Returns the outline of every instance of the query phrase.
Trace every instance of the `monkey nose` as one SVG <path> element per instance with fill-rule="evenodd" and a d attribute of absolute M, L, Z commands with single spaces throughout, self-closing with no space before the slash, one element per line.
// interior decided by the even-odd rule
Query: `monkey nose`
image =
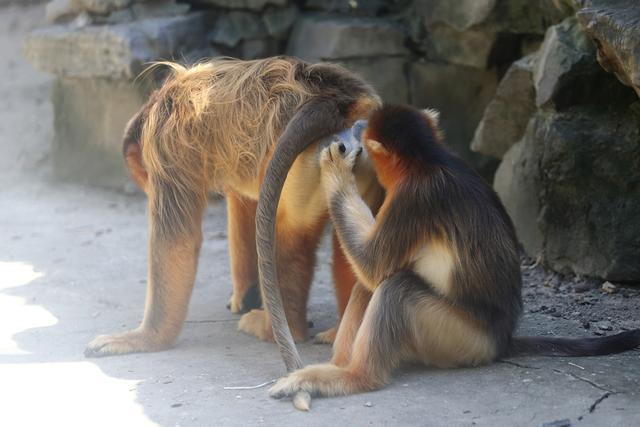
<path fill-rule="evenodd" d="M 361 155 L 362 151 L 363 153 L 363 148 L 361 145 L 358 149 L 356 156 L 357 154 L 357 156 Z"/>
<path fill-rule="evenodd" d="M 346 145 L 345 147 L 344 143 L 340 143 L 339 145 L 339 149 L 340 153 L 345 153 L 346 151 Z"/>

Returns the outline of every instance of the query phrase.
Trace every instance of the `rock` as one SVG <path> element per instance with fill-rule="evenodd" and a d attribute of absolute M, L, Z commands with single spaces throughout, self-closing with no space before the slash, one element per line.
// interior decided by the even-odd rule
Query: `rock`
<path fill-rule="evenodd" d="M 275 55 L 277 52 L 277 48 L 275 40 L 266 38 L 262 39 L 244 40 L 240 50 L 242 60 L 243 59 L 249 60 L 254 59 L 263 58 Z"/>
<path fill-rule="evenodd" d="M 177 3 L 176 0 L 155 0 L 153 1 L 146 1 L 134 3 L 131 8 L 135 17 L 141 19 L 156 17 L 161 17 L 181 15 L 188 13 L 191 7 L 189 4 L 183 3 Z"/>
<path fill-rule="evenodd" d="M 360 75 L 375 88 L 377 92 L 385 102 L 398 103 L 407 103 L 409 98 L 408 93 L 408 83 L 405 70 L 406 66 L 406 59 L 402 57 L 381 57 L 379 58 L 357 58 L 339 61 L 341 64 Z"/>
<path fill-rule="evenodd" d="M 460 32 L 467 30 L 476 25 L 486 21 L 494 10 L 497 0 L 459 0 L 455 1 L 447 0 L 420 0 L 415 3 L 417 3 L 424 17 L 426 26 L 431 29 L 433 24 L 445 24 Z"/>
<path fill-rule="evenodd" d="M 437 108 L 441 113 L 441 126 L 444 130 L 446 143 L 457 153 L 485 176 L 492 176 L 495 169 L 491 160 L 470 150 L 470 141 L 486 107 L 494 95 L 497 84 L 497 76 L 494 70 L 484 70 L 456 65 L 421 62 L 411 64 L 409 75 L 410 87 L 410 100 L 413 105 L 422 108 Z"/>
<path fill-rule="evenodd" d="M 609 294 L 613 294 L 618 292 L 619 288 L 615 285 L 612 283 L 608 281 L 607 281 L 603 283 L 601 287 L 602 291 L 603 291 Z"/>
<path fill-rule="evenodd" d="M 347 59 L 365 57 L 396 56 L 406 55 L 408 51 L 404 46 L 404 34 L 400 29 L 388 21 L 372 19 L 348 18 L 305 17 L 296 24 L 290 38 L 287 50 L 288 54 L 313 62 L 324 60 Z"/>
<path fill-rule="evenodd" d="M 132 0 L 53 0 L 46 5 L 46 17 L 48 22 L 53 23 L 63 22 L 73 18 L 82 12 L 85 12 L 104 15 L 127 7 L 131 4 Z"/>
<path fill-rule="evenodd" d="M 127 122 L 145 101 L 150 89 L 142 83 L 134 88 L 129 80 L 88 79 L 72 79 L 60 78 L 55 81 L 52 93 L 52 100 L 55 115 L 54 119 L 53 164 L 56 177 L 65 180 L 114 188 L 121 188 L 128 180 L 121 153 L 122 135 Z"/>
<path fill-rule="evenodd" d="M 535 110 L 535 89 L 533 85 L 532 72 L 534 57 L 529 56 L 513 63 L 498 85 L 495 95 L 485 110 L 483 117 L 475 132 L 471 147 L 473 151 L 498 158 L 502 158 L 505 152 L 523 136 L 526 126 Z"/>
<path fill-rule="evenodd" d="M 393 2 L 382 0 L 307 0 L 304 4 L 304 8 L 307 10 L 319 11 L 331 13 L 338 13 L 342 14 L 349 13 L 362 16 L 376 16 L 380 10 L 384 9 L 393 12 L 396 8 Z M 400 7 L 402 6 L 402 2 L 398 2 Z"/>
<path fill-rule="evenodd" d="M 454 28 L 444 24 L 433 24 L 429 29 L 426 50 L 433 59 L 454 64 L 462 65 L 480 68 L 486 68 L 496 40 L 497 34 L 492 27 L 486 26 L 480 28 L 467 30 L 462 32 Z"/>
<path fill-rule="evenodd" d="M 590 38 L 595 39 L 598 50 L 598 61 L 606 71 L 614 73 L 622 83 L 633 88 L 640 97 L 640 50 L 637 45 L 640 38 L 640 9 L 636 0 L 594 0 L 591 6 L 581 10 L 577 14 L 578 20 Z"/>
<path fill-rule="evenodd" d="M 255 11 L 261 11 L 266 5 L 283 6 L 287 4 L 287 0 L 198 0 L 199 3 L 206 4 L 210 4 L 214 6 L 226 9 L 247 9 Z"/>
<path fill-rule="evenodd" d="M 492 21 L 496 27 L 496 31 L 518 34 L 544 34 L 549 26 L 558 23 L 568 16 L 573 15 L 573 8 L 569 7 L 556 7 L 556 0 L 509 0 L 507 1 L 497 1 L 495 9 L 492 14 Z"/>
<path fill-rule="evenodd" d="M 135 77 L 142 71 L 148 62 L 160 59 L 170 59 L 207 46 L 203 35 L 210 22 L 210 15 L 200 12 L 175 17 L 146 19 L 125 24 L 97 26 L 91 26 L 80 29 L 55 26 L 34 31 L 25 40 L 24 51 L 29 61 L 40 70 L 62 76 L 87 78 L 96 77 L 118 79 Z"/>
<path fill-rule="evenodd" d="M 494 186 L 515 224 L 519 238 L 528 254 L 532 256 L 543 255 L 543 262 L 556 271 L 597 277 L 613 281 L 640 281 L 640 202 L 640 188 L 636 185 L 640 180 L 640 128 L 637 118 L 629 107 L 605 110 L 600 105 L 571 107 L 564 112 L 540 111 L 535 114 L 525 133 L 524 138 L 507 152 L 496 174 Z"/>
<path fill-rule="evenodd" d="M 632 98 L 624 87 L 613 79 L 608 78 L 607 74 L 597 65 L 595 50 L 592 43 L 577 23 L 576 18 L 569 18 L 559 25 L 550 27 L 539 53 L 537 62 L 534 68 L 534 84 L 536 88 L 536 105 L 544 107 L 552 107 L 560 110 L 568 106 L 586 103 L 617 104 L 630 102 Z"/>
<path fill-rule="evenodd" d="M 281 38 L 287 35 L 287 34 L 292 27 L 299 15 L 298 9 L 294 6 L 282 9 L 274 9 L 263 14 L 262 19 L 267 32 L 271 36 Z"/>
<path fill-rule="evenodd" d="M 430 30 L 434 24 L 445 24 L 461 32 L 474 28 L 482 24 L 490 25 L 496 32 L 518 34 L 543 34 L 548 26 L 561 21 L 565 17 L 569 15 L 574 11 L 555 7 L 554 0 L 455 0 L 415 0 L 417 12 L 423 17 L 425 27 Z"/>
<path fill-rule="evenodd" d="M 242 11 L 233 11 L 221 16 L 217 19 L 213 31 L 209 34 L 209 39 L 212 43 L 230 47 L 236 47 L 240 41 L 245 40 L 261 38 L 267 36 L 267 31 L 264 24 L 258 15 L 253 13 Z"/>
<path fill-rule="evenodd" d="M 540 50 L 536 66 L 533 75 L 536 92 L 536 105 L 541 106 L 549 103 L 554 99 L 560 98 L 565 94 L 561 92 L 573 92 L 576 75 L 593 74 L 593 61 L 595 57 L 595 50 L 587 37 L 577 24 L 575 18 L 570 18 L 557 25 L 550 27 L 547 32 Z"/>
<path fill-rule="evenodd" d="M 610 321 L 602 321 L 597 324 L 598 329 L 605 331 L 610 331 L 614 328 L 613 327 Z"/>

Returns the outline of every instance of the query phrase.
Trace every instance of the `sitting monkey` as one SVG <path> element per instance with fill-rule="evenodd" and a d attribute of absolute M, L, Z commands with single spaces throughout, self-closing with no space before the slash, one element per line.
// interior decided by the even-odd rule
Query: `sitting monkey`
<path fill-rule="evenodd" d="M 640 329 L 608 337 L 577 339 L 537 337 L 513 337 L 522 308 L 518 246 L 514 227 L 498 197 L 471 169 L 443 145 L 437 113 L 430 110 L 422 111 L 403 106 L 386 106 L 373 113 L 362 138 L 380 182 L 386 190 L 386 198 L 375 218 L 357 193 L 351 168 L 360 153 L 336 142 L 323 151 L 321 162 L 322 179 L 335 229 L 347 257 L 358 279 L 339 327 L 331 363 L 308 366 L 279 380 L 270 390 L 270 396 L 278 398 L 302 392 L 327 396 L 350 394 L 379 388 L 389 381 L 391 371 L 404 361 L 417 361 L 435 367 L 462 367 L 486 364 L 502 357 L 530 354 L 573 356 L 601 355 L 625 351 L 640 345 Z"/>

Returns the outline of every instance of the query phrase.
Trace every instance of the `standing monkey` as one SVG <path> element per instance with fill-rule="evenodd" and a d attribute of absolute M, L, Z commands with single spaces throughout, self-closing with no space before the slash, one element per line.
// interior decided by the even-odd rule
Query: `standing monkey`
<path fill-rule="evenodd" d="M 360 153 L 335 143 L 323 151 L 321 162 L 322 178 L 335 228 L 346 255 L 358 278 L 334 342 L 334 354 L 330 363 L 310 366 L 279 380 L 270 391 L 272 397 L 281 397 L 303 392 L 328 396 L 348 394 L 379 388 L 389 381 L 391 371 L 403 361 L 417 361 L 436 367 L 460 367 L 487 364 L 501 357 L 529 354 L 573 356 L 601 355 L 625 351 L 640 345 L 640 330 L 624 332 L 610 337 L 578 339 L 513 336 L 522 307 L 518 249 L 514 227 L 495 193 L 472 171 L 443 145 L 436 113 L 402 106 L 386 106 L 373 113 L 363 136 L 364 144 L 371 157 L 379 180 L 388 193 L 376 218 L 356 192 L 351 168 Z"/>
<path fill-rule="evenodd" d="M 270 161 L 274 164 L 273 171 L 284 179 L 283 202 L 277 214 L 266 220 L 276 229 L 277 249 L 273 261 L 283 280 L 282 292 L 286 298 L 285 308 L 295 340 L 304 340 L 307 334 L 306 304 L 315 262 L 315 252 L 328 216 L 326 201 L 320 183 L 318 140 L 352 125 L 356 120 L 367 117 L 379 104 L 379 99 L 371 87 L 342 67 L 329 64 L 310 64 L 291 58 L 280 57 L 254 61 L 215 60 L 188 68 L 170 63 L 171 75 L 129 123 L 125 132 L 123 152 L 132 177 L 147 194 L 149 202 L 149 271 L 144 318 L 138 328 L 121 334 L 97 336 L 84 351 L 87 356 L 100 356 L 166 349 L 173 344 L 183 325 L 195 277 L 201 240 L 201 224 L 208 193 L 215 190 L 227 196 L 230 259 L 234 290 L 229 307 L 234 313 L 256 308 L 258 276 L 255 228 L 258 193 Z M 272 339 L 271 320 L 264 310 L 252 310 L 240 318 L 239 329 L 263 339 Z M 363 166 L 359 182 L 375 209 L 381 191 L 373 171 Z M 353 287 L 355 276 L 344 269 L 333 274 L 337 289 Z M 282 155 L 292 160 L 282 169 Z M 334 258 L 343 259 L 336 246 Z M 349 295 L 349 290 L 341 290 L 337 295 Z"/>

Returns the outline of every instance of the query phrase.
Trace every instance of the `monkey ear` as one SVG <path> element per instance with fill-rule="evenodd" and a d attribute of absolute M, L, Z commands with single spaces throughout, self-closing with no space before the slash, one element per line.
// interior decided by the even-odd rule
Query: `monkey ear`
<path fill-rule="evenodd" d="M 379 142 L 375 140 L 371 139 L 366 139 L 365 143 L 368 148 L 374 153 L 378 154 L 387 155 L 389 154 L 388 150 Z"/>
<path fill-rule="evenodd" d="M 352 134 L 354 138 L 355 139 L 359 142 L 361 142 L 361 139 L 365 129 L 366 129 L 368 122 L 367 120 L 362 119 L 357 121 L 356 121 L 352 127 Z"/>
<path fill-rule="evenodd" d="M 440 111 L 437 110 L 432 108 L 422 109 L 422 113 L 437 126 L 439 125 Z"/>

